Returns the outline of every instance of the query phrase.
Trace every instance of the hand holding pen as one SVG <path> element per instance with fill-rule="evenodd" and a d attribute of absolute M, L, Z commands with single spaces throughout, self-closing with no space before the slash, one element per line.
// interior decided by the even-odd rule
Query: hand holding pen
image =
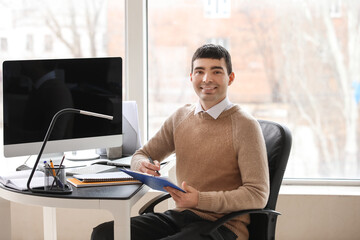
<path fill-rule="evenodd" d="M 157 166 L 150 156 L 148 158 L 150 163 L 153 165 Z M 159 171 L 157 170 L 153 170 L 154 172 L 158 174 L 159 177 L 161 175 Z"/>

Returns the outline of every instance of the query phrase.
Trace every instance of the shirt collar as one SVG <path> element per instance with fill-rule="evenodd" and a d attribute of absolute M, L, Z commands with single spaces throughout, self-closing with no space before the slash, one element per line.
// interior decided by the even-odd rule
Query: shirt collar
<path fill-rule="evenodd" d="M 233 105 L 229 100 L 227 97 L 224 100 L 217 104 L 212 107 L 206 111 L 204 111 L 199 101 L 198 103 L 197 103 L 194 114 L 195 115 L 201 112 L 205 112 L 209 114 L 212 118 L 217 119 L 222 112 L 231 108 Z"/>

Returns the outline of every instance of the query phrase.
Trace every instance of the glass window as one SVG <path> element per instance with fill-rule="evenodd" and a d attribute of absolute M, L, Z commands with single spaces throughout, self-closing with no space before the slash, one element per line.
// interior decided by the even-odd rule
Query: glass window
<path fill-rule="evenodd" d="M 125 24 L 124 1 L 110 0 L 75 1 L 67 0 L 56 2 L 49 0 L 40 1 L 22 0 L 15 0 L 8 3 L 0 3 L 0 19 L 2 19 L 0 26 L 0 36 L 8 36 L 8 47 L 9 51 L 8 56 L 0 56 L 1 61 L 9 59 L 44 58 L 90 57 L 121 56 L 125 56 Z M 24 55 L 21 46 L 25 46 L 26 50 L 34 52 L 30 55 Z"/>
<path fill-rule="evenodd" d="M 32 34 L 28 34 L 26 37 L 26 50 L 29 51 L 33 51 L 34 49 L 34 39 Z"/>
<path fill-rule="evenodd" d="M 124 58 L 125 54 L 125 0 L 94 0 L 78 1 L 66 0 L 60 1 L 44 0 L 40 1 L 26 0 L 15 0 L 11 1 L 0 1 L 0 80 L 2 83 L 2 62 L 6 60 L 19 59 L 40 59 L 63 58 L 88 57 L 96 57 L 119 56 Z M 2 96 L 0 96 L 0 108 L 2 108 Z M 2 129 L 2 114 L 0 120 L 0 125 Z"/>
<path fill-rule="evenodd" d="M 44 51 L 52 51 L 53 47 L 53 40 L 51 35 L 45 35 L 44 40 Z"/>
<path fill-rule="evenodd" d="M 210 18 L 229 18 L 230 16 L 231 4 L 231 0 L 204 0 L 204 7 L 205 17 Z"/>
<path fill-rule="evenodd" d="M 336 1 L 335 5 L 330 1 L 299 1 L 285 0 L 280 2 L 268 0 L 244 1 L 218 1 L 148 0 L 148 10 L 149 80 L 148 84 L 149 98 L 149 137 L 153 136 L 167 117 L 179 107 L 186 103 L 194 103 L 197 99 L 189 79 L 191 59 L 193 52 L 200 46 L 208 42 L 223 44 L 231 53 L 236 80 L 229 88 L 229 97 L 231 101 L 246 109 L 258 119 L 267 119 L 286 124 L 291 129 L 293 136 L 293 146 L 286 173 L 287 178 L 360 178 L 359 125 L 360 77 L 360 53 L 357 40 L 360 17 L 360 4 L 352 1 Z M 219 4 L 224 4 L 228 12 L 225 17 L 209 18 L 221 9 Z M 334 18 L 334 11 L 341 14 Z"/>
<path fill-rule="evenodd" d="M 2 52 L 6 52 L 8 49 L 8 43 L 6 38 L 0 38 L 0 49 Z"/>

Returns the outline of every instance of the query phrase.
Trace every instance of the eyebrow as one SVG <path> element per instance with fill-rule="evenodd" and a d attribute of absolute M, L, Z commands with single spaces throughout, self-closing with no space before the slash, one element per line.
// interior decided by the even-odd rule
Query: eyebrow
<path fill-rule="evenodd" d="M 225 71 L 223 67 L 219 66 L 213 66 L 209 69 L 213 70 L 216 69 L 220 69 Z M 194 70 L 205 70 L 205 67 L 200 67 L 202 66 L 198 67 L 195 67 Z"/>

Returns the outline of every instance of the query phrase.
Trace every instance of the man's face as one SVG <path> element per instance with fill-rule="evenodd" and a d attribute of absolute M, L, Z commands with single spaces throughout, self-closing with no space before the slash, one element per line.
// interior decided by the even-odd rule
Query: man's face
<path fill-rule="evenodd" d="M 220 59 L 201 58 L 194 60 L 192 72 L 190 76 L 194 89 L 196 93 L 200 98 L 200 102 L 204 110 L 207 110 L 218 103 L 222 101 L 226 97 L 227 93 L 227 87 L 232 84 L 235 77 L 234 72 L 228 75 L 226 65 L 224 58 Z"/>

